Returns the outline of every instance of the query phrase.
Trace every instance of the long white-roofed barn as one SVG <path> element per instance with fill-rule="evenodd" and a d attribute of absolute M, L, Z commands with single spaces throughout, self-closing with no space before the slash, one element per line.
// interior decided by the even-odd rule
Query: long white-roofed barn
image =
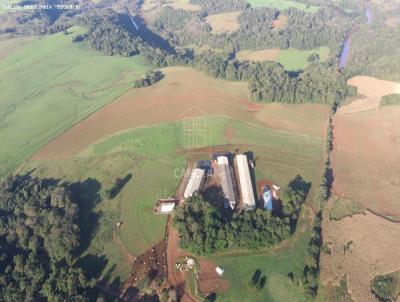
<path fill-rule="evenodd" d="M 229 165 L 229 161 L 227 156 L 218 156 L 217 158 L 218 170 L 220 181 L 221 186 L 227 203 L 228 203 L 230 208 L 233 209 L 235 208 L 236 200 L 235 193 L 234 191 L 232 178 Z"/>
<path fill-rule="evenodd" d="M 184 194 L 184 198 L 188 198 L 193 196 L 195 193 L 200 191 L 203 182 L 205 171 L 204 169 L 194 168 L 190 176 L 189 181 L 186 187 Z"/>
<path fill-rule="evenodd" d="M 240 191 L 242 200 L 242 208 L 245 210 L 255 210 L 256 206 L 253 188 L 249 169 L 247 156 L 243 154 L 235 156 L 236 163 L 239 176 L 240 187 Z"/>

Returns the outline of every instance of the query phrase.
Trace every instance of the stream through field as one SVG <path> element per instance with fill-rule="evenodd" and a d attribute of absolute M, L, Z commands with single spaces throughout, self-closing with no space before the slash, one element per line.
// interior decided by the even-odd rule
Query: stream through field
<path fill-rule="evenodd" d="M 353 27 L 353 29 L 348 35 L 343 45 L 339 60 L 339 68 L 342 69 L 345 67 L 348 61 L 349 57 L 351 44 L 351 40 L 352 36 L 356 30 Z M 373 22 L 373 16 L 371 12 L 370 6 L 368 1 L 366 1 L 365 4 L 365 16 L 367 20 L 367 23 L 370 24 Z"/>

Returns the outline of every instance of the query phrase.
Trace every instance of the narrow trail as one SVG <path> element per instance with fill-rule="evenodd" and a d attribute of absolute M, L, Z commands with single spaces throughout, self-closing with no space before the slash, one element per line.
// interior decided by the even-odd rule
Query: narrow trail
<path fill-rule="evenodd" d="M 176 288 L 181 295 L 181 301 L 186 302 L 197 302 L 197 300 L 191 295 L 185 291 L 185 280 L 181 274 L 177 275 L 175 272 L 174 268 L 176 261 L 178 258 L 190 255 L 189 253 L 183 252 L 180 251 L 178 246 L 179 240 L 179 235 L 177 231 L 173 228 L 172 223 L 172 217 L 173 216 L 169 215 L 167 224 L 166 228 L 167 234 L 166 233 L 167 239 L 166 237 L 167 245 L 167 277 L 170 284 Z"/>

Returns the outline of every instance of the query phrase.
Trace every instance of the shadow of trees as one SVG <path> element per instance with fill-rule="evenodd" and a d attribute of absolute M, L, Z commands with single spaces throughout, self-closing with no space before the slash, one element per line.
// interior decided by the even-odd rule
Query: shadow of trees
<path fill-rule="evenodd" d="M 121 178 L 120 177 L 116 179 L 112 187 L 107 192 L 107 197 L 111 199 L 115 198 L 121 191 L 127 183 L 131 180 L 132 176 L 131 172 L 130 174 L 129 172 L 125 177 Z"/>
<path fill-rule="evenodd" d="M 262 276 L 262 273 L 260 269 L 256 269 L 249 283 L 250 288 L 257 289 L 255 290 L 260 290 L 264 288 L 267 280 L 266 274 Z"/>
<path fill-rule="evenodd" d="M 224 193 L 221 187 L 217 185 L 212 185 L 208 187 L 202 192 L 202 196 L 204 200 L 205 201 L 209 203 L 215 208 L 216 208 L 225 221 L 229 221 L 232 219 L 233 213 L 233 212 L 228 205 L 228 208 L 225 207 L 226 203 L 230 204 L 229 203 L 229 202 L 226 198 Z"/>

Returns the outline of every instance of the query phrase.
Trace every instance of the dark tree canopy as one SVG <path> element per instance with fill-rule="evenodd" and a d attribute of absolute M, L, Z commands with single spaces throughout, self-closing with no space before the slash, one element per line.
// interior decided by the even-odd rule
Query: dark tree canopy
<path fill-rule="evenodd" d="M 186 248 L 195 253 L 202 254 L 210 253 L 216 250 L 223 250 L 234 247 L 250 249 L 257 249 L 269 247 L 287 238 L 293 233 L 301 207 L 301 205 L 305 198 L 306 192 L 300 189 L 289 185 L 283 192 L 281 200 L 282 204 L 281 210 L 276 213 L 273 213 L 260 209 L 253 211 L 234 213 L 232 219 L 227 221 L 215 208 L 201 198 L 197 196 L 186 201 L 184 208 L 180 208 L 176 214 L 175 218 L 175 222 L 179 229 L 182 247 Z"/>
<path fill-rule="evenodd" d="M 42 180 L 19 176 L 6 179 L 0 186 L 0 296 L 2 301 L 12 302 L 21 301 L 87 301 L 93 284 L 86 277 L 82 270 L 73 264 L 74 254 L 79 246 L 79 228 L 77 222 L 78 208 L 68 187 L 63 185 L 52 184 L 50 180 Z"/>

